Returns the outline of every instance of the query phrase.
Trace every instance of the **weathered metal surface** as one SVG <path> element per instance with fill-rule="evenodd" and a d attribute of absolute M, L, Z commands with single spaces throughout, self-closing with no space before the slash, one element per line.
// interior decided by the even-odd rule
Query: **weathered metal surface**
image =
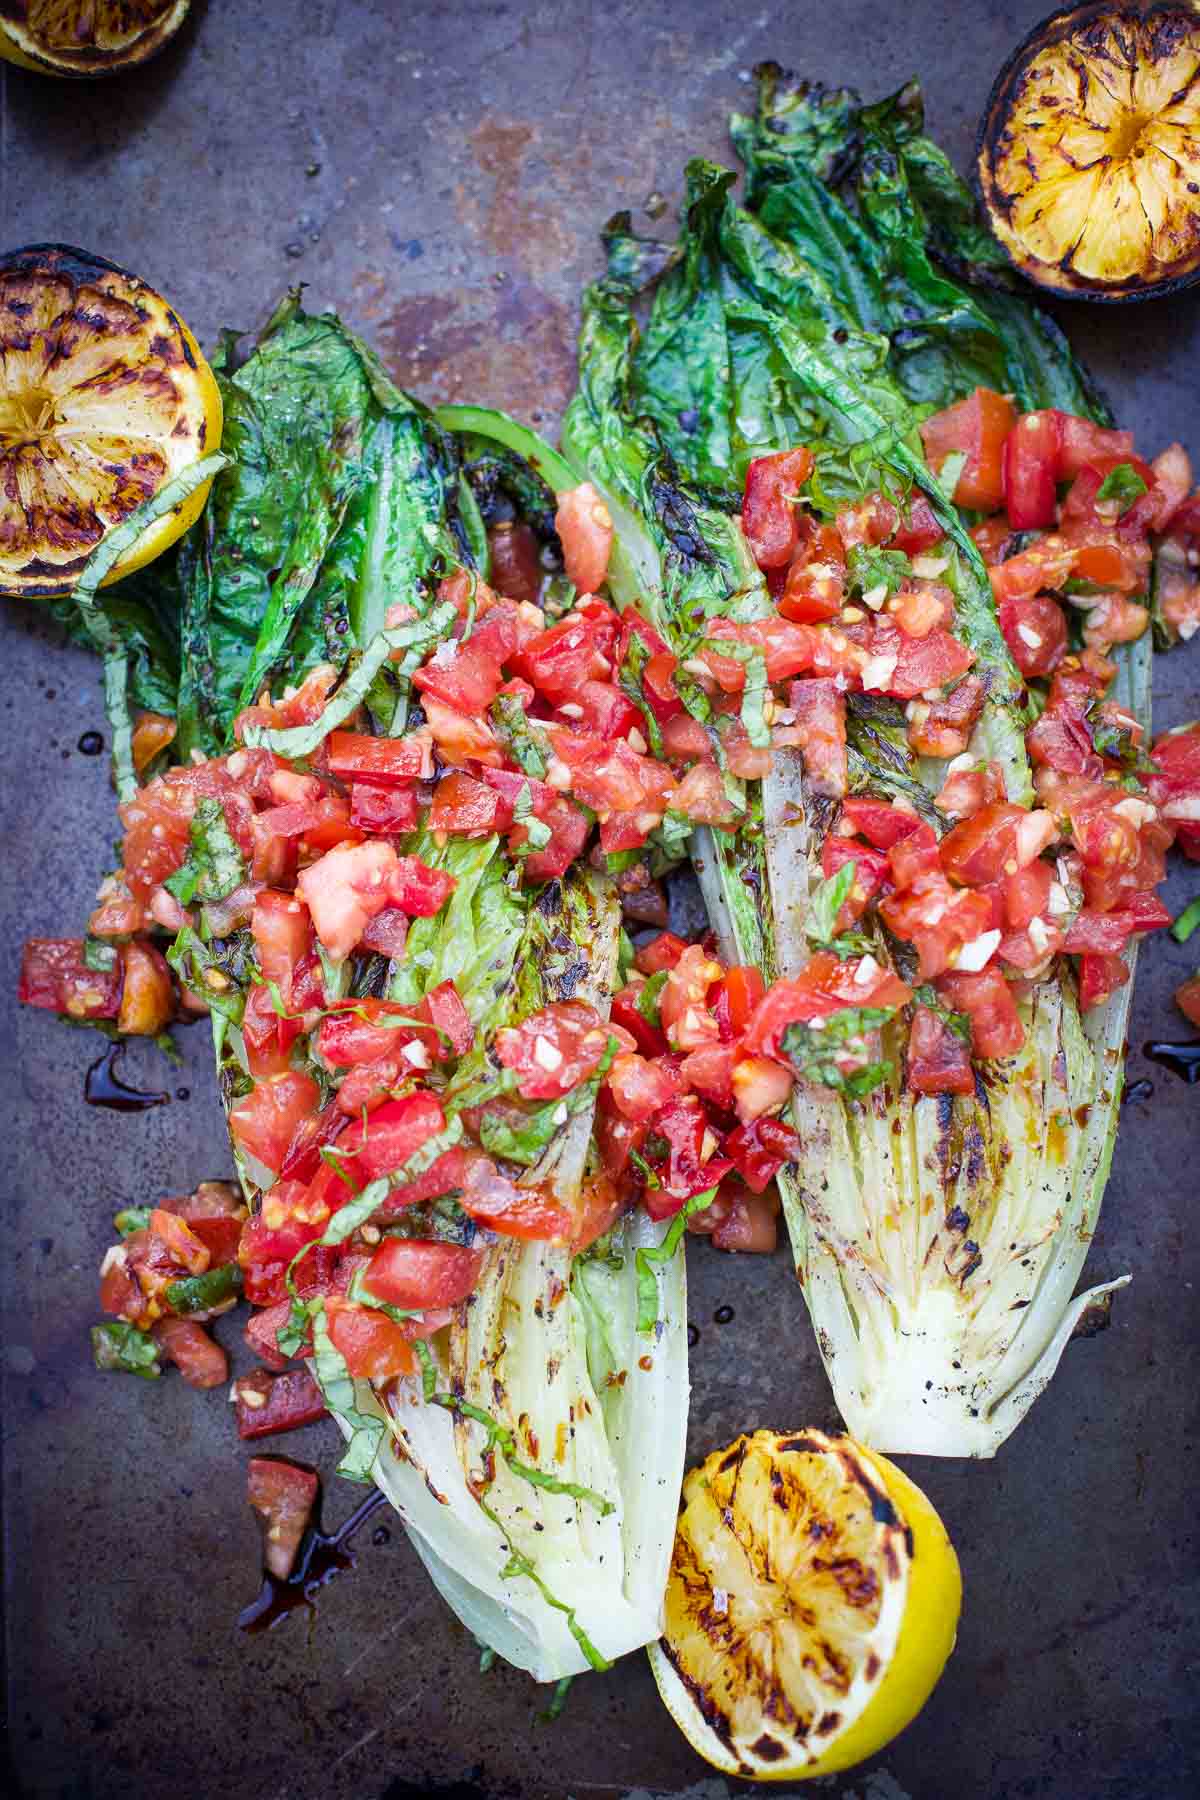
<path fill-rule="evenodd" d="M 167 292 L 207 343 L 221 324 L 256 324 L 283 286 L 300 278 L 376 342 L 398 378 L 430 397 L 487 397 L 549 427 L 571 384 L 574 302 L 604 217 L 659 191 L 675 205 L 688 153 L 723 153 L 725 112 L 748 98 L 747 71 L 764 56 L 878 93 L 921 71 L 933 130 L 962 166 L 994 70 L 1046 4 L 680 4 L 390 5 L 384 0 L 227 0 L 206 6 L 158 63 L 112 84 L 67 87 L 0 66 L 3 241 L 75 241 L 127 265 Z M 5 1018 L 4 1488 L 13 1764 L 21 1793 L 88 1798 L 456 1795 L 461 1800 L 637 1795 L 723 1796 L 662 1713 L 641 1658 L 577 1684 L 558 1725 L 534 1724 L 544 1697 L 511 1671 L 479 1676 L 476 1649 L 435 1598 L 401 1533 L 359 1543 L 359 1569 L 331 1583 L 316 1611 L 249 1641 L 233 1625 L 257 1584 L 257 1535 L 242 1496 L 242 1465 L 224 1396 L 96 1376 L 86 1354 L 98 1259 L 115 1207 L 222 1172 L 228 1159 L 200 1032 L 170 1085 L 191 1095 L 136 1118 L 84 1108 L 83 1073 L 102 1045 L 8 1003 Z M 1195 1331 L 1197 1094 L 1133 1053 L 1129 1078 L 1151 1077 L 1153 1097 L 1128 1107 L 1089 1275 L 1134 1272 L 1105 1336 L 1072 1346 L 1051 1389 L 994 1465 L 911 1464 L 943 1512 L 962 1557 L 967 1593 L 959 1646 L 933 1703 L 873 1769 L 832 1779 L 820 1791 L 883 1800 L 1044 1795 L 1056 1800 L 1168 1800 L 1196 1791 Z M 60 647 L 30 610 L 2 613 L 4 738 L 1 992 L 11 996 L 21 938 L 68 928 L 84 917 L 114 824 L 104 765 L 75 749 L 82 731 L 104 727 L 96 665 Z M 695 1345 L 691 1445 L 697 1456 L 742 1428 L 831 1422 L 833 1408 L 786 1261 L 725 1260 L 698 1243 L 690 1248 Z M 1164 304 L 1063 314 L 1127 423 L 1154 448 L 1178 434 L 1200 455 L 1195 379 L 1200 303 L 1195 293 Z M 1195 954 L 1160 940 L 1144 954 L 1131 1041 L 1180 1034 L 1169 993 Z M 1160 724 L 1196 714 L 1200 652 L 1161 664 Z M 331 1483 L 326 1521 L 349 1512 L 359 1491 Z M 311 1431 L 297 1453 L 328 1463 L 328 1438 Z M 1196 881 L 1177 869 L 1168 896 L 1177 903 Z"/>

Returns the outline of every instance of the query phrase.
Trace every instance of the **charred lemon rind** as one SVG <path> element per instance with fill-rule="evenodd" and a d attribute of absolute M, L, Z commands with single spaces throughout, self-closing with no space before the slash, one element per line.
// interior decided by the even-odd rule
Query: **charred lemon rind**
<path fill-rule="evenodd" d="M 724 1773 L 757 1780 L 803 1779 L 844 1769 L 872 1754 L 907 1724 L 928 1697 L 953 1646 L 961 1595 L 957 1561 L 935 1510 L 898 1468 L 851 1440 L 809 1431 L 794 1434 L 754 1433 L 712 1456 L 686 1478 L 664 1609 L 664 1636 L 648 1653 L 661 1697 L 694 1748 Z"/>
<path fill-rule="evenodd" d="M 175 476 L 221 444 L 222 410 L 217 382 L 186 325 L 158 293 L 117 265 L 68 245 L 34 245 L 0 259 L 0 593 L 34 600 L 68 596 L 92 553 L 111 530 Z M 148 526 L 108 577 L 114 582 L 153 559 L 188 528 L 204 507 L 207 483 Z"/>
<path fill-rule="evenodd" d="M 1055 14 L 1032 31 L 1005 65 L 992 90 L 977 139 L 976 172 L 979 191 L 992 228 L 1016 267 L 1033 283 L 1064 296 L 1112 302 L 1137 301 L 1170 292 L 1200 279 L 1200 7 L 1191 0 L 1091 0 Z"/>
<path fill-rule="evenodd" d="M 81 37 L 79 16 L 83 10 L 75 0 L 0 0 L 0 57 L 21 68 L 50 77 L 85 79 L 110 76 L 141 65 L 161 51 L 183 24 L 191 7 L 189 0 L 101 0 L 86 9 L 90 22 L 90 37 Z"/>

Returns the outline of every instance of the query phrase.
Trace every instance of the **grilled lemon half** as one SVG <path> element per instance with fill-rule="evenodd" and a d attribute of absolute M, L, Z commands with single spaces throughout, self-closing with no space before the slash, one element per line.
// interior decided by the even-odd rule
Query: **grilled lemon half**
<path fill-rule="evenodd" d="M 188 13 L 191 0 L 0 0 L 0 56 L 19 66 L 53 76 L 84 77 L 114 73 L 143 62 L 162 48 L 181 26 Z"/>
<path fill-rule="evenodd" d="M 221 444 L 222 406 L 216 380 L 186 326 L 165 300 L 141 281 L 104 260 L 65 246 L 33 246 L 0 258 L 0 594 L 44 599 L 68 594 L 89 557 L 106 535 L 182 470 Z M 108 577 L 113 581 L 150 561 L 186 530 L 201 511 L 209 488 L 206 483 L 147 527 Z"/>
<path fill-rule="evenodd" d="M 944 1527 L 929 1501 L 895 1465 L 851 1440 L 810 1430 L 786 1435 L 760 1431 L 714 1453 L 686 1476 L 665 1601 L 665 1635 L 648 1652 L 662 1699 L 693 1747 L 717 1768 L 748 1779 L 797 1780 L 842 1770 L 877 1752 L 913 1718 L 929 1696 L 954 1645 L 961 1600 L 959 1564 Z"/>
<path fill-rule="evenodd" d="M 1191 0 L 1121 0 L 1071 7 L 1037 28 L 1015 53 L 993 89 L 979 137 L 977 167 L 982 196 L 994 231 L 1022 272 L 1038 285 L 1066 294 L 1105 300 L 1142 299 L 1200 277 L 1200 7 Z"/>

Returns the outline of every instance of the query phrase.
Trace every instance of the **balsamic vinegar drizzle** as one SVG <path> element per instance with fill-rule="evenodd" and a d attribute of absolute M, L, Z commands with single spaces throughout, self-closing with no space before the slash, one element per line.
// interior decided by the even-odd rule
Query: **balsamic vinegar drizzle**
<path fill-rule="evenodd" d="M 386 1496 L 376 1488 L 352 1513 L 332 1535 L 310 1529 L 303 1540 L 291 1575 L 285 1581 L 264 1571 L 263 1585 L 256 1599 L 241 1611 L 237 1620 L 238 1629 L 250 1635 L 269 1630 L 302 1607 L 315 1615 L 315 1600 L 320 1589 L 336 1576 L 356 1566 L 356 1556 L 349 1544 L 355 1533 L 378 1508 L 386 1504 Z M 371 1541 L 380 1541 L 377 1531 Z"/>
<path fill-rule="evenodd" d="M 1190 1086 L 1200 1080 L 1200 1038 L 1178 1042 L 1160 1041 L 1150 1041 L 1143 1046 L 1143 1055 L 1181 1078 Z"/>
<path fill-rule="evenodd" d="M 169 1102 L 170 1096 L 166 1091 L 154 1092 L 139 1090 L 126 1083 L 116 1070 L 124 1046 L 119 1042 L 115 1041 L 110 1043 L 105 1053 L 90 1066 L 85 1077 L 84 1092 L 85 1102 L 123 1112 L 139 1112 Z"/>

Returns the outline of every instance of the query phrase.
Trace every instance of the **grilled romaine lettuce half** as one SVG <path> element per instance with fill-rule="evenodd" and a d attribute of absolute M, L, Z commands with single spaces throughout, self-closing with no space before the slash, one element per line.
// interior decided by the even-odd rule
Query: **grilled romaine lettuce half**
<path fill-rule="evenodd" d="M 365 704 L 374 730 L 399 734 L 413 716 L 405 648 L 414 668 L 456 617 L 436 596 L 439 577 L 462 564 L 486 579 L 491 519 L 517 517 L 533 529 L 558 610 L 574 603 L 554 529 L 555 495 L 576 479 L 556 451 L 502 412 L 456 406 L 438 417 L 394 387 L 368 350 L 331 315 L 307 316 L 290 296 L 245 359 L 220 357 L 229 456 L 204 515 L 174 553 L 116 592 L 84 584 L 118 676 L 126 728 L 129 699 L 178 717 L 177 755 L 230 748 L 234 715 L 268 684 L 298 683 L 316 663 L 334 662 L 342 678 L 318 721 L 282 730 L 249 727 L 246 739 L 298 760 L 313 755 L 326 733 Z M 552 1244 L 495 1238 L 476 1295 L 432 1342 L 423 1379 L 407 1382 L 388 1407 L 350 1378 L 315 1306 L 313 1370 L 350 1443 L 342 1472 L 378 1482 L 398 1509 L 440 1591 L 482 1642 L 545 1682 L 601 1665 L 657 1635 L 682 1470 L 688 1394 L 684 1257 L 656 1255 L 667 1231 L 637 1214 L 580 1257 Z M 620 908 L 609 878 L 573 869 L 562 881 L 524 889 L 502 841 L 414 836 L 403 847 L 455 875 L 457 888 L 437 918 L 413 920 L 402 960 L 326 969 L 327 992 L 384 993 L 405 1004 L 452 979 L 476 1027 L 477 1049 L 461 1061 L 444 1105 L 456 1132 L 461 1109 L 504 1090 L 488 1048 L 496 1032 L 556 998 L 585 997 L 605 1016 L 617 977 Z M 248 930 L 214 941 L 205 931 L 180 934 L 171 960 L 191 980 L 219 968 L 211 1015 L 221 1092 L 227 1109 L 249 1085 L 239 1023 L 255 968 Z M 591 1163 L 595 1081 L 570 1097 L 523 1178 L 574 1210 Z M 417 1211 L 420 1229 L 478 1243 L 476 1228 L 452 1198 Z M 251 1205 L 274 1177 L 234 1152 Z M 394 601 L 414 607 L 417 619 L 389 630 L 385 613 Z M 331 1073 L 309 1057 L 307 1065 L 328 1095 Z"/>
<path fill-rule="evenodd" d="M 604 494 L 637 561 L 629 587 L 682 657 L 702 636 L 699 614 L 758 617 L 768 602 L 735 520 L 749 458 L 804 442 L 817 454 L 812 491 L 831 512 L 877 488 L 925 491 L 954 545 L 944 578 L 957 594 L 956 632 L 973 647 L 990 689 L 971 749 L 1002 764 L 1010 798 L 1031 801 L 1023 687 L 998 628 L 987 575 L 962 520 L 931 476 L 920 451 L 918 407 L 949 404 L 983 382 L 1108 422 L 1108 416 L 1052 323 L 1004 286 L 999 257 L 944 157 L 920 132 L 920 96 L 911 87 L 875 108 L 789 80 L 765 68 L 757 120 L 734 120 L 735 140 L 748 165 L 748 209 L 730 199 L 731 175 L 701 161 L 688 165 L 689 199 L 679 243 L 668 251 L 633 237 L 622 214 L 608 228 L 609 273 L 585 297 L 578 387 L 563 430 L 565 452 Z M 914 1097 L 894 1077 L 862 1099 L 803 1083 L 793 1099 L 802 1157 L 779 1181 L 796 1266 L 830 1380 L 849 1429 L 880 1451 L 991 1456 L 1044 1388 L 1081 1317 L 1119 1281 L 1075 1295 L 1112 1158 L 1130 986 L 1082 1018 L 1065 960 L 1023 1006 L 1027 1044 L 1016 1059 L 979 1065 L 973 1097 Z M 782 751 L 758 793 L 751 784 L 741 830 L 697 833 L 693 861 L 726 959 L 758 962 L 767 978 L 793 975 L 807 958 L 806 913 L 836 808 L 809 790 L 800 756 Z M 916 763 L 902 741 L 852 707 L 849 724 L 851 788 L 889 798 L 902 793 L 930 820 L 943 766 Z M 1149 727 L 1149 642 L 1121 651 L 1117 696 Z M 893 1071 L 903 1069 L 904 1017 L 884 1030 Z M 647 287 L 654 292 L 642 332 L 634 321 Z M 890 964 L 893 950 L 879 932 L 874 954 Z"/>

